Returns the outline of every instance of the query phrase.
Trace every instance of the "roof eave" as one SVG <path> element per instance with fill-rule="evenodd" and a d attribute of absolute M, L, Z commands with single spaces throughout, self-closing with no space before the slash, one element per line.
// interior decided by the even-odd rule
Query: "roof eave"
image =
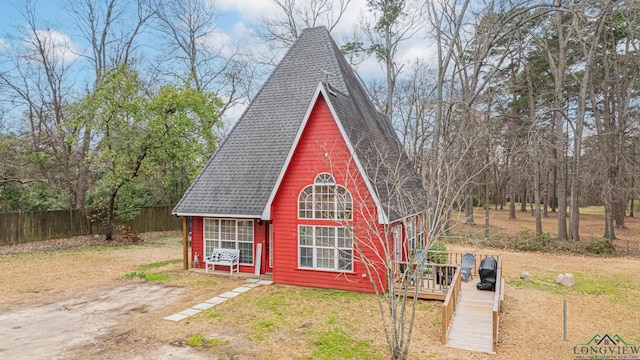
<path fill-rule="evenodd" d="M 195 217 L 218 218 L 231 218 L 252 219 L 260 219 L 261 215 L 234 214 L 224 214 L 208 213 L 186 212 L 173 212 L 172 215 L 175 216 L 180 216 L 185 217 L 183 216 Z"/>

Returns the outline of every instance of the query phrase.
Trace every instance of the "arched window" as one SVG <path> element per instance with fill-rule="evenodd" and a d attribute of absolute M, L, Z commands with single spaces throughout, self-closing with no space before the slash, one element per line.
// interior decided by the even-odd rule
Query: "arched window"
<path fill-rule="evenodd" d="M 336 184 L 335 180 L 331 174 L 327 173 L 321 173 L 315 179 L 314 184 L 305 187 L 301 192 L 298 199 L 299 209 L 299 218 L 304 219 L 320 219 L 343 220 L 348 220 L 352 219 L 352 197 L 349 191 L 345 187 Z"/>

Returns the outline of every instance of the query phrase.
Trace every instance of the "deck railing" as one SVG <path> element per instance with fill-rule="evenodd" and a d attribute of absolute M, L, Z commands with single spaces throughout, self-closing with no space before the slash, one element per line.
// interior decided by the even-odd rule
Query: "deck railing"
<path fill-rule="evenodd" d="M 429 250 L 427 254 L 428 254 L 428 259 L 434 259 L 439 258 L 439 262 L 443 263 L 452 264 L 461 264 L 464 253 L 462 252 L 439 251 L 435 251 Z M 489 254 L 474 252 L 473 254 L 475 257 L 475 263 L 471 271 L 471 276 L 478 276 L 477 270 L 480 263 L 484 258 L 489 257 L 497 257 L 497 254 Z"/>
<path fill-rule="evenodd" d="M 396 289 L 407 287 L 409 294 L 417 294 L 418 297 L 425 299 L 434 299 L 443 300 L 451 287 L 455 273 L 460 265 L 456 264 L 415 263 L 405 261 L 395 261 L 396 271 Z"/>
<path fill-rule="evenodd" d="M 494 300 L 492 313 L 493 317 L 493 331 L 492 335 L 493 345 L 493 351 L 496 352 L 497 348 L 498 335 L 501 309 L 501 304 L 504 298 L 504 281 L 502 277 L 502 256 L 498 254 L 497 266 L 496 279 Z"/>
<path fill-rule="evenodd" d="M 450 287 L 445 298 L 444 302 L 442 306 L 442 342 L 445 346 L 447 342 L 447 336 L 448 332 L 451 322 L 451 320 L 456 310 L 457 302 L 461 289 L 461 274 L 460 267 L 457 267 Z"/>

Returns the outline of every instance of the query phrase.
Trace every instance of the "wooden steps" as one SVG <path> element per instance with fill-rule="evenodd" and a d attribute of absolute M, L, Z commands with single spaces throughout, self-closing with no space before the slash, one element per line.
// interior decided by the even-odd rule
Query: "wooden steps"
<path fill-rule="evenodd" d="M 448 333 L 446 346 L 455 348 L 494 354 L 493 347 L 493 309 L 495 293 L 490 291 L 481 291 L 476 289 L 476 284 L 479 280 L 470 280 L 467 282 L 462 282 L 460 295 L 456 309 Z"/>

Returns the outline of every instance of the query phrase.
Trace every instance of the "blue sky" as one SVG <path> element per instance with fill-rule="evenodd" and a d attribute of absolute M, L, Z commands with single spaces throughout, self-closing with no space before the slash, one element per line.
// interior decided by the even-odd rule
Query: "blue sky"
<path fill-rule="evenodd" d="M 217 19 L 221 37 L 225 37 L 231 43 L 252 44 L 257 40 L 252 35 L 253 28 L 260 16 L 268 16 L 276 12 L 276 8 L 270 0 L 204 0 L 212 3 L 218 14 Z M 82 49 L 81 40 L 77 35 L 71 20 L 65 9 L 72 0 L 36 0 L 35 3 L 42 23 L 66 36 L 76 49 Z M 7 33 L 15 33 L 14 27 L 25 23 L 17 9 L 23 6 L 25 0 L 0 0 L 0 50 L 8 44 Z M 339 43 L 357 27 L 362 16 L 368 14 L 365 0 L 351 0 L 348 10 L 343 16 L 338 26 L 333 33 L 335 39 Z M 424 36 L 416 36 L 413 40 L 403 43 L 401 51 L 404 63 L 419 57 L 425 58 L 434 55 L 425 47 Z M 381 69 L 373 62 L 363 64 L 357 69 L 361 75 L 368 77 Z"/>

